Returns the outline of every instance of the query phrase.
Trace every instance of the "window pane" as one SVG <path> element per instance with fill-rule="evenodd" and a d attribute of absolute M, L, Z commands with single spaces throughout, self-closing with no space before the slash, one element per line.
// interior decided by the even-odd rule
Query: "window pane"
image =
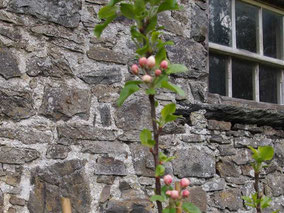
<path fill-rule="evenodd" d="M 226 96 L 226 71 L 227 61 L 227 57 L 220 55 L 214 54 L 210 54 L 209 63 L 209 92 L 214 93 L 215 93 Z"/>
<path fill-rule="evenodd" d="M 254 64 L 250 63 L 246 61 L 237 59 L 233 59 L 232 66 L 232 93 L 233 97 L 237 98 L 246 99 L 252 100 L 253 98 L 253 80 L 252 82 L 253 76 Z"/>
<path fill-rule="evenodd" d="M 237 48 L 242 49 L 244 49 L 252 52 L 256 52 L 257 50 L 257 28 L 258 8 L 255 7 L 248 4 L 237 1 L 236 2 L 236 34 Z"/>
<path fill-rule="evenodd" d="M 264 51 L 264 55 L 276 58 L 281 58 L 281 16 L 269 11 L 265 10 L 263 10 L 263 39 Z"/>
<path fill-rule="evenodd" d="M 209 35 L 209 40 L 212 42 L 228 46 L 231 46 L 231 1 L 229 0 L 210 0 L 210 14 Z"/>
<path fill-rule="evenodd" d="M 277 80 L 277 76 L 280 71 L 276 69 L 270 67 L 264 66 L 260 66 L 259 79 L 260 100 L 262 102 L 277 103 L 277 86 L 278 82 Z"/>

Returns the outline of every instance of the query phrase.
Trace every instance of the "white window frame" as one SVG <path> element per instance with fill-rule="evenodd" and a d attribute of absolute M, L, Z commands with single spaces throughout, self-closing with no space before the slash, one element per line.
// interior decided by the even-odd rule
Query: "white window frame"
<path fill-rule="evenodd" d="M 213 53 L 218 53 L 229 56 L 228 59 L 226 74 L 226 94 L 228 97 L 232 97 L 232 57 L 241 58 L 251 61 L 256 63 L 253 74 L 253 100 L 258 102 L 260 101 L 259 88 L 259 63 L 269 65 L 275 67 L 280 68 L 280 73 L 278 77 L 277 100 L 278 104 L 284 105 L 284 34 L 284 10 L 281 10 L 263 3 L 257 2 L 253 0 L 237 0 L 255 6 L 259 7 L 258 22 L 257 50 L 257 53 L 250 52 L 242 49 L 237 49 L 236 42 L 236 16 L 235 10 L 236 0 L 231 0 L 231 8 L 232 30 L 231 36 L 232 42 L 232 46 L 228 46 L 217 44 L 218 43 L 209 42 L 209 51 Z M 270 11 L 282 15 L 282 30 L 281 55 L 281 59 L 264 56 L 263 45 L 262 12 L 264 8 Z"/>

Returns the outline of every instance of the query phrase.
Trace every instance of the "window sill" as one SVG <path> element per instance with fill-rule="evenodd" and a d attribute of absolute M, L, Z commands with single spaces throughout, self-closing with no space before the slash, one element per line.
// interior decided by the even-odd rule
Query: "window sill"
<path fill-rule="evenodd" d="M 208 119 L 214 119 L 218 120 L 229 121 L 233 123 L 256 124 L 259 126 L 271 126 L 280 128 L 284 129 L 284 105 L 273 104 L 240 99 L 227 97 L 214 94 L 208 93 L 208 99 L 207 103 L 188 104 L 184 103 L 180 103 L 182 108 L 178 110 L 178 113 L 184 116 L 189 117 L 190 112 L 199 110 L 204 108 L 206 111 L 205 117 Z"/>

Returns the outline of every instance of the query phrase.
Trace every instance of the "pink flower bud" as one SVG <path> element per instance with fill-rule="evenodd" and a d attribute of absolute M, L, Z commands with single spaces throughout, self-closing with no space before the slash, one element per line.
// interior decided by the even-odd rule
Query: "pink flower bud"
<path fill-rule="evenodd" d="M 139 65 L 133 64 L 131 68 L 132 73 L 136 75 L 138 74 L 139 67 L 137 66 Z"/>
<path fill-rule="evenodd" d="M 179 197 L 179 192 L 177 190 L 173 190 L 172 192 L 171 190 L 171 198 L 174 199 L 180 198 Z"/>
<path fill-rule="evenodd" d="M 182 192 L 182 196 L 185 198 L 189 196 L 189 194 L 190 194 L 188 190 L 183 190 Z"/>
<path fill-rule="evenodd" d="M 180 182 L 180 184 L 182 188 L 187 188 L 185 187 L 189 186 L 190 182 L 189 179 L 185 178 L 182 178 Z"/>
<path fill-rule="evenodd" d="M 156 76 L 160 76 L 162 72 L 160 69 L 156 69 L 158 70 L 155 70 L 155 74 Z"/>
<path fill-rule="evenodd" d="M 151 83 L 152 81 L 152 77 L 150 75 L 146 74 L 147 75 L 142 76 L 142 80 L 146 83 Z"/>
<path fill-rule="evenodd" d="M 147 63 L 148 68 L 153 68 L 154 67 L 156 62 L 155 61 L 155 57 L 154 56 L 150 56 L 149 58 L 148 56 Z"/>
<path fill-rule="evenodd" d="M 167 69 L 168 67 L 168 62 L 165 60 L 164 60 L 160 63 L 160 67 L 163 69 Z"/>
<path fill-rule="evenodd" d="M 139 65 L 142 67 L 146 66 L 147 62 L 147 61 L 146 57 L 143 57 L 139 59 Z"/>
<path fill-rule="evenodd" d="M 172 191 L 168 190 L 167 192 L 166 190 L 166 195 L 171 196 Z"/>
<path fill-rule="evenodd" d="M 164 181 L 164 182 L 166 185 L 170 185 L 172 183 L 173 177 L 172 179 L 171 175 L 166 175 L 166 177 L 165 175 L 163 179 Z"/>

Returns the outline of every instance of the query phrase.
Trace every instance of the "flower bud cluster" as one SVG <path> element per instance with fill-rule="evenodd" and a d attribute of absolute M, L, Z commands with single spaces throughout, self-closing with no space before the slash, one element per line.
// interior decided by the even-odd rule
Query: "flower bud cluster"
<path fill-rule="evenodd" d="M 189 179 L 185 178 L 183 178 L 179 183 L 182 190 L 183 191 L 172 190 L 168 190 L 166 191 L 166 195 L 168 195 L 171 199 L 175 200 L 184 198 L 189 197 L 189 192 L 186 188 L 188 187 L 190 183 Z M 165 184 L 165 185 L 170 186 L 173 180 L 172 176 L 170 175 L 165 175 L 163 179 Z"/>
<path fill-rule="evenodd" d="M 134 63 L 131 67 L 131 70 L 132 74 L 137 75 L 138 75 L 140 70 L 147 70 L 141 78 L 145 83 L 150 83 L 153 81 L 153 77 L 151 76 L 150 72 L 156 65 L 156 61 L 154 56 L 147 57 L 149 58 L 143 57 L 139 58 L 139 65 L 135 64 Z M 165 71 L 168 67 L 168 62 L 165 60 L 164 60 L 160 63 L 160 67 L 156 69 L 155 69 L 154 73 L 156 77 L 159 77 L 162 73 L 164 69 Z"/>

